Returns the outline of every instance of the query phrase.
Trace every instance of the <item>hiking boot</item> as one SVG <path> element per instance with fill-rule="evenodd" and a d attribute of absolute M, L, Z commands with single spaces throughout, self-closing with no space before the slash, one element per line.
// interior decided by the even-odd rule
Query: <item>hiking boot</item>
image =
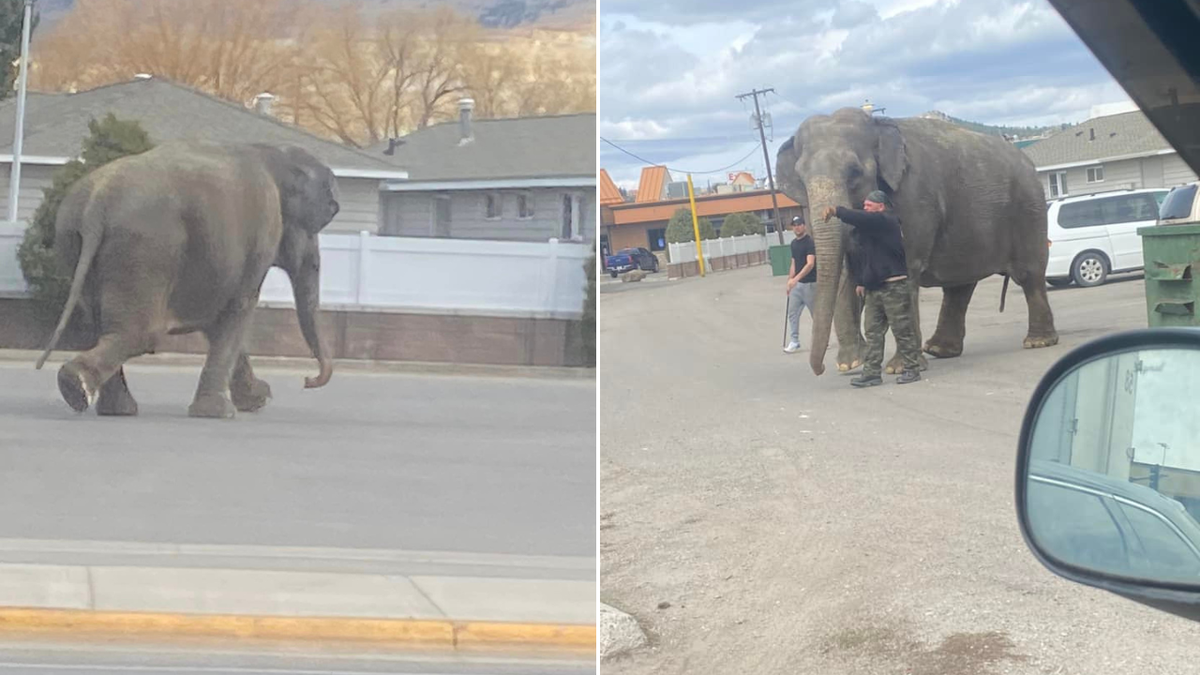
<path fill-rule="evenodd" d="M 858 388 L 877 386 L 882 384 L 882 379 L 880 375 L 868 375 L 864 374 L 851 380 L 851 385 Z"/>
<path fill-rule="evenodd" d="M 905 370 L 897 379 L 897 384 L 906 384 L 919 381 L 921 377 L 919 370 L 913 369 L 915 370 Z"/>
<path fill-rule="evenodd" d="M 783 351 L 790 354 L 797 352 L 800 348 L 799 342 L 792 341 L 785 347 Z"/>

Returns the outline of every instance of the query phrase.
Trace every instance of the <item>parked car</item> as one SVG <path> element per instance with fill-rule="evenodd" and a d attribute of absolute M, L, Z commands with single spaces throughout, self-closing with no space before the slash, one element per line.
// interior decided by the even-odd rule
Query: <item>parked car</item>
<path fill-rule="evenodd" d="M 1051 202 L 1048 212 L 1048 236 L 1050 251 L 1046 274 L 1048 283 L 1055 286 L 1066 286 L 1073 282 L 1082 287 L 1091 287 L 1103 284 L 1110 273 L 1137 271 L 1143 268 L 1142 242 L 1137 229 L 1158 224 L 1159 204 L 1169 192 L 1166 188 L 1137 189 L 1073 197 L 1065 197 Z"/>
<path fill-rule="evenodd" d="M 636 269 L 652 272 L 657 272 L 659 268 L 658 258 L 650 250 L 643 248 L 627 248 L 618 251 L 612 255 L 606 257 L 606 267 L 612 277 L 616 278 L 619 274 Z"/>
<path fill-rule="evenodd" d="M 1200 223 L 1200 201 L 1196 197 L 1200 183 L 1193 182 L 1185 185 L 1175 187 L 1167 195 L 1160 208 L 1158 225 L 1176 225 Z"/>

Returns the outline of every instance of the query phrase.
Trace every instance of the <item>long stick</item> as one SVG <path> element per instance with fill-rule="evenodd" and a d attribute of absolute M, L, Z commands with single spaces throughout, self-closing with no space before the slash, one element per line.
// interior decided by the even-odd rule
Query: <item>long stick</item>
<path fill-rule="evenodd" d="M 790 311 L 790 289 L 786 297 L 787 302 L 785 306 L 784 335 L 783 347 L 787 348 L 788 342 L 788 332 L 789 326 L 788 322 Z"/>

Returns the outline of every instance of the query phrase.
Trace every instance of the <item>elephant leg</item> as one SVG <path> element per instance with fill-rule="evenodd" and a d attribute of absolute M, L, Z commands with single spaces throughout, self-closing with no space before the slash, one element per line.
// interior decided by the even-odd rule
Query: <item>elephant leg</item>
<path fill-rule="evenodd" d="M 205 331 L 209 341 L 209 350 L 193 403 L 189 408 L 189 415 L 193 417 L 214 418 L 232 418 L 235 414 L 235 408 L 229 397 L 231 377 L 234 366 L 242 350 L 243 333 L 256 301 L 234 301 L 222 314 L 214 325 Z"/>
<path fill-rule="evenodd" d="M 910 308 L 912 319 L 912 329 L 916 344 L 921 344 L 921 333 L 919 313 L 919 285 L 916 281 L 920 274 L 915 272 L 910 272 L 908 281 L 910 292 Z M 897 351 L 887 363 L 885 372 L 889 374 L 898 374 L 904 372 L 904 362 L 897 344 Z M 924 355 L 920 353 L 919 357 L 920 371 L 928 369 L 928 362 Z M 893 341 L 895 336 L 893 331 Z"/>
<path fill-rule="evenodd" d="M 862 366 L 866 345 L 861 329 L 863 302 L 857 296 L 854 285 L 847 270 L 843 270 L 843 275 L 835 303 L 834 322 L 838 343 L 837 367 L 840 372 L 852 371 Z"/>
<path fill-rule="evenodd" d="M 64 399 L 76 412 L 85 412 L 90 405 L 95 404 L 109 380 L 121 370 L 123 365 L 129 359 L 152 351 L 153 340 L 143 335 L 133 336 L 111 333 L 101 335 L 95 347 L 80 354 L 62 366 L 58 374 L 58 386 Z M 121 398 L 119 393 L 123 388 L 128 394 L 123 377 L 112 388 L 116 396 L 112 405 L 117 405 Z"/>
<path fill-rule="evenodd" d="M 1054 325 L 1052 311 L 1049 305 L 1044 271 L 1023 274 L 1018 278 L 1014 273 L 1013 280 L 1023 288 L 1028 307 L 1029 329 L 1023 343 L 1024 348 L 1042 348 L 1058 344 L 1059 338 Z"/>
<path fill-rule="evenodd" d="M 138 414 L 138 405 L 129 390 L 124 371 L 123 366 L 102 386 L 97 404 L 97 414 L 104 416 L 134 416 Z"/>
<path fill-rule="evenodd" d="M 263 408 L 272 396 L 270 386 L 264 381 L 255 377 L 247 353 L 243 350 L 238 356 L 233 372 L 230 387 L 232 401 L 239 412 L 255 412 Z"/>
<path fill-rule="evenodd" d="M 957 286 L 945 287 L 943 291 L 943 300 L 935 333 L 924 345 L 924 352 L 939 358 L 951 358 L 961 355 L 965 336 L 965 321 L 967 309 L 977 285 L 976 282 Z"/>

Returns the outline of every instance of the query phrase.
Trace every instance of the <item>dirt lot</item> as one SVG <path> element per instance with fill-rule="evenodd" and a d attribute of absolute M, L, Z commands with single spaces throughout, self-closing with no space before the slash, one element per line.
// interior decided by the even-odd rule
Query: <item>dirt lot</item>
<path fill-rule="evenodd" d="M 1029 396 L 1045 368 L 1075 345 L 1110 331 L 1145 326 L 1142 279 L 1117 279 L 1100 288 L 1054 290 L 1049 294 L 1062 342 L 1052 349 L 1022 350 L 1027 318 L 1020 288 L 1011 285 L 1005 314 L 998 314 L 1000 281 L 982 283 L 972 302 L 965 353 L 956 360 L 932 361 L 922 383 L 911 385 L 852 390 L 828 353 L 826 375 L 813 377 L 805 353 L 781 353 L 785 304 L 783 282 L 763 266 L 673 282 L 634 285 L 601 295 L 601 599 L 638 617 L 653 646 L 604 665 L 605 673 L 812 673 L 837 674 L 911 673 L 923 675 L 1181 673 L 1194 669 L 1200 626 L 1057 578 L 1038 564 L 1022 543 L 1013 513 L 1013 471 L 1018 429 Z M 942 295 L 935 288 L 922 293 L 922 324 L 930 335 Z M 808 343 L 808 315 L 801 325 L 802 342 Z"/>

